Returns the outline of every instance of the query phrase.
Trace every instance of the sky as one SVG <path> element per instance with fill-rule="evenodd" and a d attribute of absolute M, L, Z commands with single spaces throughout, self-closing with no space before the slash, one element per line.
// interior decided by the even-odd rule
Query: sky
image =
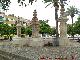
<path fill-rule="evenodd" d="M 48 3 L 45 4 L 41 1 L 43 0 L 37 0 L 37 2 L 34 2 L 33 5 L 29 5 L 26 7 L 20 7 L 18 3 L 17 4 L 17 0 L 11 0 L 12 3 L 11 3 L 8 11 L 4 13 L 9 14 L 14 14 L 15 16 L 19 16 L 24 18 L 27 19 L 31 20 L 33 16 L 33 12 L 36 8 L 37 12 L 38 21 L 39 20 L 49 20 L 48 24 L 53 27 L 54 26 L 56 26 L 55 17 L 55 11 L 54 7 L 51 6 L 53 5 L 51 5 L 46 8 L 45 8 Z M 80 0 L 67 0 L 68 5 L 65 6 L 65 9 L 68 7 L 73 5 L 74 6 L 79 9 L 80 9 Z M 71 19 L 72 18 L 68 17 L 69 19 L 67 23 L 71 24 Z M 78 16 L 76 15 L 74 18 L 74 23 L 76 21 Z M 26 2 L 27 4 L 29 3 L 27 2 Z M 70 2 L 69 3 L 69 1 L 70 1 Z M 51 7 L 52 7 L 52 8 L 51 9 Z"/>

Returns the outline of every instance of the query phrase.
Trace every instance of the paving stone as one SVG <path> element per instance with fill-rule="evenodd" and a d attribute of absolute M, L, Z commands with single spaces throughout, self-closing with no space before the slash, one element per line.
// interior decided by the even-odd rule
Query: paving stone
<path fill-rule="evenodd" d="M 47 57 L 45 58 L 50 57 L 54 60 L 55 60 L 55 59 L 57 56 L 62 57 L 60 56 L 66 57 L 70 60 L 72 55 L 75 55 L 76 59 L 79 60 L 80 60 L 80 47 L 72 47 L 74 46 L 66 47 L 55 47 L 57 48 L 53 47 L 35 47 L 37 48 L 33 47 L 20 47 L 22 48 L 18 47 L 14 47 L 12 46 L 8 47 L 10 46 L 2 47 L 0 45 L 0 48 L 4 51 L 5 51 L 18 55 L 28 58 L 32 59 L 33 60 L 38 60 L 39 59 L 41 55 L 45 55 Z"/>

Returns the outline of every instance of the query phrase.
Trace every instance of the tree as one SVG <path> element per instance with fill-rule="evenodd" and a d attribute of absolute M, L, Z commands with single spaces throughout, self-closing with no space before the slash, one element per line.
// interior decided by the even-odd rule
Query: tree
<path fill-rule="evenodd" d="M 0 24 L 0 35 L 3 36 L 4 35 L 4 31 L 3 28 L 4 30 L 3 24 L 4 23 Z"/>
<path fill-rule="evenodd" d="M 17 34 L 17 30 L 15 26 L 14 24 L 14 26 L 10 26 L 7 24 L 1 23 L 0 26 L 0 36 L 4 36 L 4 37 L 9 39 L 10 37 L 16 34 Z"/>
<path fill-rule="evenodd" d="M 21 27 L 21 34 L 25 34 L 25 27 Z"/>
<path fill-rule="evenodd" d="M 74 37 L 73 37 L 76 33 L 76 28 L 75 23 L 73 28 L 71 24 L 68 24 L 67 27 L 67 34 L 72 36 L 74 40 Z M 73 34 L 72 32 L 73 30 Z"/>
<path fill-rule="evenodd" d="M 54 26 L 53 28 L 51 28 L 50 36 L 51 34 L 51 36 L 56 34 L 56 28 Z"/>
<path fill-rule="evenodd" d="M 0 6 L 2 6 L 2 9 L 5 10 L 10 10 L 8 8 L 11 2 L 11 0 L 0 0 Z M 26 0 L 17 0 L 18 4 L 19 3 L 21 4 L 18 6 L 23 6 L 24 4 L 26 8 L 27 5 L 25 1 L 28 1 Z M 33 1 L 37 1 L 35 0 L 28 0 L 29 2 L 29 4 L 30 2 L 32 6 Z"/>
<path fill-rule="evenodd" d="M 46 34 L 51 35 L 55 35 L 56 28 L 55 30 L 55 28 L 51 28 L 48 24 L 48 21 L 40 20 L 39 19 L 40 25 L 40 29 L 39 33 L 43 35 L 44 36 Z M 32 30 L 31 26 L 27 26 L 25 30 L 27 36 L 28 34 L 29 36 L 30 38 L 32 34 Z"/>
<path fill-rule="evenodd" d="M 74 36 L 75 34 L 79 34 L 80 36 L 80 16 L 76 19 L 79 21 L 77 21 L 73 24 L 73 28 L 71 24 L 68 24 L 67 27 L 68 27 L 67 30 L 68 35 Z M 73 30 L 73 34 L 72 32 Z"/>
<path fill-rule="evenodd" d="M 50 26 L 48 25 L 46 21 L 42 20 L 44 21 L 40 20 L 39 23 L 40 21 L 40 32 L 42 35 L 43 37 L 45 34 L 49 34 L 50 30 Z"/>
<path fill-rule="evenodd" d="M 71 7 L 67 8 L 67 11 L 71 17 L 72 21 L 72 27 L 73 29 L 73 19 L 76 13 L 77 15 L 79 12 L 77 8 L 74 7 L 76 6 L 69 6 Z M 74 34 L 74 32 L 72 29 L 72 35 L 73 33 Z M 74 35 L 73 35 L 73 39 L 74 37 Z"/>
<path fill-rule="evenodd" d="M 55 42 L 56 46 L 59 46 L 59 41 L 58 40 L 59 36 L 58 31 L 58 12 L 57 14 L 59 6 L 58 3 L 59 0 L 43 0 L 46 2 L 44 3 L 50 2 L 47 6 L 51 5 L 49 4 L 53 4 L 53 5 L 55 8 L 55 14 L 56 26 L 56 41 Z"/>
<path fill-rule="evenodd" d="M 67 11 L 71 17 L 72 21 L 72 25 L 73 23 L 73 19 L 76 13 L 77 15 L 79 12 L 77 8 L 74 7 L 76 6 L 69 6 L 71 7 L 67 8 Z"/>
<path fill-rule="evenodd" d="M 75 33 L 80 35 L 80 15 L 77 19 L 79 20 L 77 21 L 76 21 L 74 25 L 75 29 Z"/>
<path fill-rule="evenodd" d="M 1 36 L 7 35 L 8 39 L 12 33 L 12 27 L 7 24 L 2 24 L 4 23 L 0 24 L 0 32 Z"/>
<path fill-rule="evenodd" d="M 29 35 L 30 38 L 32 34 L 32 30 L 30 26 L 27 26 L 25 30 L 26 35 Z"/>
<path fill-rule="evenodd" d="M 42 34 L 43 37 L 45 34 L 51 35 L 55 35 L 55 31 L 57 30 L 51 28 L 48 24 L 48 22 L 43 20 L 39 20 L 40 24 L 40 29 L 39 33 Z"/>
<path fill-rule="evenodd" d="M 12 34 L 15 35 L 17 34 L 17 31 L 16 26 L 11 26 L 12 28 Z"/>

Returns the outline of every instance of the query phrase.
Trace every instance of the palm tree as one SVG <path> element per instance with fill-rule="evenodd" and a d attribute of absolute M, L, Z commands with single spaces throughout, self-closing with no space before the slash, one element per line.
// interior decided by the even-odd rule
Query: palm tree
<path fill-rule="evenodd" d="M 55 8 L 55 14 L 56 26 L 56 37 L 55 46 L 59 46 L 59 42 L 58 37 L 59 39 L 58 28 L 58 12 L 57 14 L 59 6 L 58 3 L 59 0 L 43 0 L 46 2 L 44 3 L 50 2 L 46 7 L 50 5 L 50 3 L 51 5 L 52 3 Z"/>
<path fill-rule="evenodd" d="M 54 4 L 55 10 L 55 14 L 56 26 L 56 46 L 59 46 L 59 40 L 58 37 L 59 39 L 58 28 L 58 12 L 57 14 L 59 6 L 58 3 L 58 1 L 55 1 Z"/>
<path fill-rule="evenodd" d="M 74 7 L 76 6 L 69 6 L 71 7 L 67 8 L 67 11 L 71 17 L 72 21 L 72 25 L 73 23 L 73 19 L 76 13 L 77 15 L 79 12 L 77 8 Z"/>
<path fill-rule="evenodd" d="M 77 8 L 74 7 L 76 6 L 69 6 L 71 7 L 67 8 L 67 11 L 71 17 L 72 21 L 72 28 L 73 26 L 73 19 L 76 13 L 77 15 L 79 12 Z M 74 39 L 74 35 L 73 35 L 73 39 Z M 72 35 L 73 33 L 73 32 L 72 30 Z"/>

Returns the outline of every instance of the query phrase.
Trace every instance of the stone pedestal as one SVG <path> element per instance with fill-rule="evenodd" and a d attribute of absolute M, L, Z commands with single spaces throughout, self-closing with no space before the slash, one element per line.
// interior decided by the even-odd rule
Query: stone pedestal
<path fill-rule="evenodd" d="M 18 23 L 17 28 L 17 36 L 20 37 L 21 37 L 21 25 L 20 27 Z"/>
<path fill-rule="evenodd" d="M 59 42 L 60 46 L 68 46 L 70 42 L 69 41 L 69 40 L 67 36 L 67 25 L 66 21 L 61 21 L 60 24 L 60 38 Z"/>
<path fill-rule="evenodd" d="M 43 39 L 42 41 L 41 38 L 32 38 L 32 41 L 30 41 L 29 46 L 36 47 L 43 47 L 44 45 Z"/>
<path fill-rule="evenodd" d="M 21 40 L 21 37 L 19 37 L 16 35 L 11 39 L 14 41 Z"/>
<path fill-rule="evenodd" d="M 64 13 L 65 10 L 63 6 L 65 5 L 62 5 L 61 10 L 60 14 L 61 12 L 61 14 L 59 18 L 60 26 L 59 25 L 60 29 L 60 36 L 59 45 L 62 46 L 69 46 L 70 44 L 69 40 L 67 36 L 67 23 L 66 23 L 68 20 L 67 16 L 69 15 L 65 12 Z"/>
<path fill-rule="evenodd" d="M 18 16 L 16 28 L 17 30 L 17 36 L 16 36 L 11 39 L 16 40 L 20 40 L 21 38 L 21 26 L 22 28 L 21 22 L 19 17 Z"/>

